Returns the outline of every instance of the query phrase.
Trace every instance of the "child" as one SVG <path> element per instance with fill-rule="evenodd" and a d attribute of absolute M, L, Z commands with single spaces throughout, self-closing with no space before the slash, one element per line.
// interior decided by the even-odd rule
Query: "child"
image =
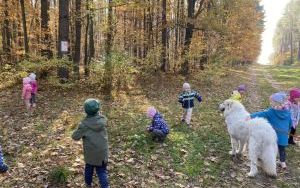
<path fill-rule="evenodd" d="M 102 188 L 106 188 L 109 187 L 108 180 L 107 164 L 108 162 L 108 140 L 106 127 L 107 123 L 107 119 L 103 115 L 99 113 L 100 108 L 100 104 L 98 100 L 94 99 L 87 99 L 84 104 L 84 109 L 87 115 L 80 123 L 78 129 L 73 133 L 72 138 L 77 141 L 81 139 L 83 140 L 84 159 L 86 164 L 85 167 L 85 182 L 88 188 L 92 186 L 92 181 L 94 170 L 95 168 L 99 181 Z"/>
<path fill-rule="evenodd" d="M 24 100 L 26 107 L 27 110 L 30 114 L 31 112 L 31 106 L 30 102 L 32 90 L 32 88 L 30 84 L 31 79 L 28 77 L 24 78 L 23 79 L 23 83 L 22 98 Z"/>
<path fill-rule="evenodd" d="M 245 85 L 241 85 L 239 86 L 238 86 L 237 90 L 235 90 L 233 91 L 231 96 L 230 99 L 237 100 L 235 101 L 242 102 L 242 97 L 246 91 L 246 87 Z"/>
<path fill-rule="evenodd" d="M 160 114 L 157 111 L 154 107 L 149 107 L 147 111 L 147 116 L 152 119 L 152 123 L 151 126 L 147 127 L 147 129 L 152 135 L 154 140 L 158 140 L 159 142 L 163 142 L 167 136 L 169 132 L 169 129 L 167 124 Z"/>
<path fill-rule="evenodd" d="M 196 99 L 200 102 L 202 101 L 202 97 L 196 92 L 191 90 L 190 84 L 188 83 L 184 83 L 183 86 L 183 91 L 180 95 L 179 98 L 179 102 L 181 103 L 184 110 L 183 116 L 182 118 L 182 122 L 184 122 L 189 126 L 190 124 L 192 113 L 194 105 L 194 98 L 198 98 Z"/>
<path fill-rule="evenodd" d="M 6 173 L 8 171 L 8 167 L 4 162 L 4 160 L 1 147 L 0 145 L 0 173 Z"/>
<path fill-rule="evenodd" d="M 271 107 L 265 111 L 259 112 L 252 114 L 251 113 L 251 118 L 260 117 L 267 119 L 272 126 L 276 132 L 278 140 L 278 146 L 281 165 L 282 169 L 286 169 L 286 162 L 285 164 L 286 157 L 285 148 L 288 144 L 288 134 L 292 125 L 291 112 L 290 114 L 289 110 L 285 109 L 286 95 L 283 93 L 275 93 L 270 96 L 270 101 Z"/>
<path fill-rule="evenodd" d="M 36 107 L 36 99 L 37 91 L 38 87 L 36 79 L 36 75 L 33 73 L 32 72 L 29 76 L 30 80 L 31 78 L 30 84 L 32 88 L 31 99 L 30 98 L 30 103 L 33 108 Z"/>
<path fill-rule="evenodd" d="M 294 88 L 290 90 L 289 94 L 289 98 L 287 103 L 286 106 L 287 109 L 290 110 L 291 114 L 292 122 L 293 120 L 293 125 L 291 128 L 291 130 L 288 142 L 290 144 L 295 145 L 295 143 L 293 137 L 293 136 L 296 132 L 296 128 L 299 123 L 300 117 L 300 89 L 298 88 Z"/>

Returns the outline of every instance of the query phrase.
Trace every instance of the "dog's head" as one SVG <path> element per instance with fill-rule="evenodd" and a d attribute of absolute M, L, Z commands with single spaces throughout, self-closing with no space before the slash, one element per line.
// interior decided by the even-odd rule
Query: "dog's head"
<path fill-rule="evenodd" d="M 238 103 L 237 101 L 230 99 L 225 100 L 223 103 L 222 102 L 219 106 L 219 110 L 224 113 L 225 116 L 227 114 L 230 113 L 231 110 L 234 109 L 235 106 L 238 106 L 239 101 Z"/>

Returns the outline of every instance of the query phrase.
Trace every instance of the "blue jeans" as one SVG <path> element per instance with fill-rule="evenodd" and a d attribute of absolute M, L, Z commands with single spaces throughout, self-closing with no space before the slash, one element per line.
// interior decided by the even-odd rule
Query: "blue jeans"
<path fill-rule="evenodd" d="M 286 146 L 284 146 L 278 145 L 279 152 L 280 162 L 285 162 L 286 158 L 286 154 L 285 149 Z"/>
<path fill-rule="evenodd" d="M 107 163 L 106 165 L 103 161 L 102 166 L 97 166 L 91 165 L 86 163 L 85 170 L 85 181 L 86 185 L 91 186 L 93 177 L 94 169 L 96 169 L 96 173 L 98 177 L 99 181 L 99 183 L 101 186 L 101 188 L 108 188 L 109 186 L 108 180 Z"/>

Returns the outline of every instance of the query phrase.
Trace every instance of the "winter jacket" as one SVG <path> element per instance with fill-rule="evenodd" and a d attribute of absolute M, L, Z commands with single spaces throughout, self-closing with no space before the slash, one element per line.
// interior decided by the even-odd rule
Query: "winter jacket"
<path fill-rule="evenodd" d="M 32 88 L 32 93 L 37 94 L 38 86 L 37 81 L 36 80 L 32 80 L 30 83 L 30 84 Z"/>
<path fill-rule="evenodd" d="M 236 90 L 234 91 L 233 92 L 230 98 L 230 99 L 240 102 L 242 102 L 242 97 L 240 93 Z"/>
<path fill-rule="evenodd" d="M 150 131 L 153 131 L 154 129 L 162 131 L 164 134 L 168 134 L 169 133 L 169 129 L 167 124 L 163 118 L 159 113 L 156 113 L 153 118 L 151 126 L 149 128 Z"/>
<path fill-rule="evenodd" d="M 185 91 L 180 94 L 178 102 L 179 101 L 182 105 L 182 107 L 186 109 L 193 108 L 194 106 L 194 98 L 198 98 L 196 99 L 200 102 L 202 101 L 202 97 L 198 93 L 194 91 L 190 91 L 190 92 Z"/>
<path fill-rule="evenodd" d="M 289 145 L 288 144 L 288 138 L 289 134 L 292 124 L 291 113 L 287 110 L 277 110 L 273 108 L 270 108 L 264 111 L 251 114 L 251 118 L 260 117 L 267 119 L 274 129 L 277 135 L 278 139 L 278 145 L 285 146 Z"/>
<path fill-rule="evenodd" d="M 82 120 L 77 130 L 73 133 L 72 137 L 74 140 L 78 140 L 82 139 L 83 141 L 84 158 L 85 162 L 91 165 L 100 166 L 102 165 L 102 162 L 107 163 L 108 161 L 108 139 L 107 132 L 106 128 L 107 120 L 104 116 L 97 114 L 96 115 L 91 117 L 89 116 Z"/>
<path fill-rule="evenodd" d="M 31 99 L 32 87 L 30 84 L 24 84 L 23 87 L 22 93 L 22 97 L 24 100 L 28 100 Z"/>
<path fill-rule="evenodd" d="M 8 167 L 4 162 L 2 151 L 1 146 L 0 145 L 0 173 L 6 172 L 8 169 Z"/>
<path fill-rule="evenodd" d="M 291 113 L 291 116 L 293 124 L 293 127 L 296 128 L 299 123 L 300 119 L 300 105 L 298 104 L 293 103 L 290 101 L 289 100 L 285 106 L 287 110 L 288 109 Z"/>

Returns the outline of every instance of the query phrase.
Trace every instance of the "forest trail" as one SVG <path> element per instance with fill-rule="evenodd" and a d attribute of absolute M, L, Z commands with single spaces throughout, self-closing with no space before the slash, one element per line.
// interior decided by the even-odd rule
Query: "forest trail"
<path fill-rule="evenodd" d="M 244 70 L 236 70 L 232 69 L 219 79 L 212 80 L 202 75 L 191 80 L 191 85 L 203 95 L 204 100 L 202 104 L 197 104 L 193 115 L 192 130 L 180 124 L 181 108 L 177 101 L 177 97 L 181 89 L 183 78 L 179 77 L 166 76 L 143 80 L 133 88 L 129 95 L 121 92 L 113 103 L 104 102 L 103 107 L 104 114 L 108 116 L 109 122 L 108 128 L 110 149 L 109 174 L 111 187 L 300 187 L 299 147 L 288 147 L 288 164 L 290 168 L 286 171 L 280 171 L 276 180 L 268 177 L 261 173 L 256 178 L 250 179 L 245 176 L 249 170 L 248 160 L 244 157 L 234 161 L 228 154 L 230 147 L 229 137 L 223 119 L 217 110 L 218 104 L 230 96 L 231 91 L 241 83 L 248 85 L 248 90 L 245 103 L 246 108 L 252 112 L 266 108 L 269 95 L 278 88 L 274 89 L 265 75 L 266 71 L 263 66 L 254 65 Z M 1 143 L 6 160 L 10 167 L 10 176 L 0 176 L 1 186 L 9 188 L 14 187 L 59 187 L 51 184 L 49 180 L 49 174 L 55 167 L 63 166 L 70 172 L 71 176 L 64 187 L 84 187 L 83 180 L 83 160 L 81 142 L 75 142 L 69 137 L 80 120 L 84 115 L 82 111 L 82 103 L 87 97 L 103 98 L 99 92 L 93 89 L 87 92 L 86 88 L 73 88 L 71 91 L 48 87 L 46 82 L 41 82 L 38 101 L 38 109 L 32 117 L 25 116 L 20 95 L 21 85 L 0 92 L 0 111 Z M 150 105 L 156 106 L 165 117 L 171 128 L 171 132 L 165 144 L 154 144 L 145 132 L 145 128 L 150 122 L 145 116 L 144 111 Z"/>

